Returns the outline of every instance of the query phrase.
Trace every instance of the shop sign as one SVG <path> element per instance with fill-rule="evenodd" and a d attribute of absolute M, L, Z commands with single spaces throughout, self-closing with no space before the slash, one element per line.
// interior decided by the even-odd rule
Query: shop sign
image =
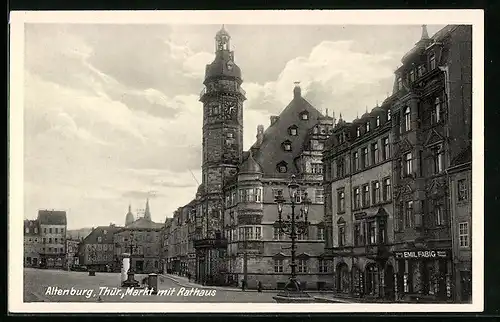
<path fill-rule="evenodd" d="M 448 250 L 417 250 L 413 251 L 404 251 L 394 252 L 395 257 L 398 259 L 421 259 L 444 258 L 449 258 L 450 254 Z"/>

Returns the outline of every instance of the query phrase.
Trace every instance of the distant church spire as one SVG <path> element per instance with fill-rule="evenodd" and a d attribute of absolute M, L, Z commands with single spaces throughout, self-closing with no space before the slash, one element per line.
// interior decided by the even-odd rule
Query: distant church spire
<path fill-rule="evenodd" d="M 129 202 L 128 213 L 126 215 L 125 226 L 127 226 L 134 222 L 134 216 L 131 210 L 131 205 Z"/>
<path fill-rule="evenodd" d="M 151 215 L 149 205 L 149 198 L 147 198 L 145 211 L 144 216 L 145 219 L 150 220 L 151 220 Z"/>

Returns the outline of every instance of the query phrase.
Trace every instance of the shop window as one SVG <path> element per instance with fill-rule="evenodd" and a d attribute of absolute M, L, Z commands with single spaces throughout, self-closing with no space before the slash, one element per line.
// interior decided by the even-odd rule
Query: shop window
<path fill-rule="evenodd" d="M 340 293 L 348 293 L 350 289 L 350 277 L 349 270 L 347 264 L 343 263 L 342 263 L 337 266 L 337 288 Z"/>
<path fill-rule="evenodd" d="M 371 295 L 377 295 L 378 293 L 379 279 L 379 273 L 376 264 L 369 264 L 366 269 L 366 294 Z"/>

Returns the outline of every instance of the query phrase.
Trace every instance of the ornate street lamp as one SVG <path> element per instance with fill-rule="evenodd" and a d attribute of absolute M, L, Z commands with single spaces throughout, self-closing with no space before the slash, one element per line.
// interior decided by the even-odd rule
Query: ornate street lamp
<path fill-rule="evenodd" d="M 282 195 L 278 195 L 275 200 L 278 211 L 278 226 L 281 233 L 290 237 L 291 241 L 291 264 L 290 262 L 291 273 L 289 281 L 285 287 L 284 292 L 279 293 L 274 299 L 278 302 L 309 302 L 313 300 L 307 293 L 302 291 L 301 287 L 296 275 L 296 242 L 298 235 L 307 233 L 309 223 L 308 218 L 309 207 L 311 203 L 306 191 L 300 202 L 297 202 L 297 196 L 300 187 L 296 180 L 295 175 L 292 175 L 291 181 L 288 185 L 289 194 L 291 205 L 291 213 L 284 217 L 283 210 L 285 199 Z M 297 214 L 295 208 L 296 208 L 300 203 L 300 208 Z"/>

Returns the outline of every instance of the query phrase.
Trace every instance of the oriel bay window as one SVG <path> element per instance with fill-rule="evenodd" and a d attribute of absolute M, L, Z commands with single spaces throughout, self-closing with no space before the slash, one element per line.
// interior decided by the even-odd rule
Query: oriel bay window
<path fill-rule="evenodd" d="M 262 202 L 262 188 L 243 188 L 245 189 L 240 189 L 239 192 L 240 201 L 245 202 Z"/>
<path fill-rule="evenodd" d="M 239 234 L 243 239 L 241 240 L 261 240 L 262 238 L 262 228 L 259 224 L 259 226 L 255 226 L 251 225 L 253 226 L 245 226 L 239 227 Z"/>

